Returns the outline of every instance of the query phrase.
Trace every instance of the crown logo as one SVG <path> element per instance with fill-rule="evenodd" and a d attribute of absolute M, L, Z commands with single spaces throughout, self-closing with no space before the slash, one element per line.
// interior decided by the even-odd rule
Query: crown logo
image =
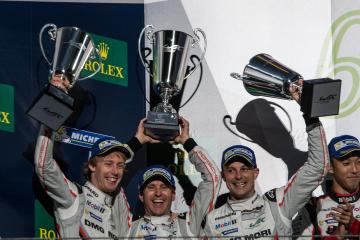
<path fill-rule="evenodd" d="M 99 53 L 101 58 L 104 62 L 108 57 L 108 55 L 109 49 L 110 49 L 106 43 L 102 42 L 99 45 L 98 43 Z"/>

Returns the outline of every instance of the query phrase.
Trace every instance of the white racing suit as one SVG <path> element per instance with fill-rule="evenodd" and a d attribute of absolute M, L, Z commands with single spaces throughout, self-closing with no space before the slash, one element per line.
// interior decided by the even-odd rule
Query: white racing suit
<path fill-rule="evenodd" d="M 352 225 L 349 226 L 349 235 L 360 235 L 360 193 L 359 189 L 352 194 L 346 195 L 342 194 L 338 194 L 330 190 L 324 195 L 317 197 L 313 197 L 299 213 L 296 217 L 293 222 L 293 234 L 297 236 L 296 239 L 338 239 L 335 237 L 330 237 L 331 234 L 334 234 L 338 226 L 338 221 L 334 219 L 330 214 L 332 207 L 336 207 L 340 204 L 344 204 L 343 199 L 345 198 L 350 204 L 354 205 L 353 211 L 353 215 L 355 219 Z M 359 237 L 354 238 L 359 240 Z"/>
<path fill-rule="evenodd" d="M 309 199 L 313 190 L 321 183 L 328 167 L 328 157 L 327 148 L 324 131 L 320 123 L 315 120 L 312 124 L 308 124 L 307 128 L 308 136 L 308 159 L 300 169 L 292 177 L 286 185 L 282 187 L 273 189 L 267 192 L 262 196 L 256 193 L 248 199 L 233 201 L 229 199 L 225 204 L 209 213 L 206 219 L 206 224 L 204 230 L 206 235 L 211 239 L 215 239 L 220 236 L 224 239 L 254 239 L 263 238 L 267 236 L 272 236 L 276 239 L 286 236 L 290 237 L 292 233 L 291 219 L 306 203 Z"/>
<path fill-rule="evenodd" d="M 200 172 L 203 180 L 199 185 L 192 201 L 189 211 L 185 213 L 176 215 L 174 213 L 172 217 L 168 215 L 160 217 L 150 216 L 145 216 L 134 222 L 130 231 L 130 238 L 139 237 L 149 239 L 163 238 L 165 239 L 173 237 L 196 237 L 200 236 L 201 228 L 201 224 L 206 214 L 213 209 L 221 184 L 221 176 L 218 168 L 201 147 L 197 146 L 193 139 L 188 139 L 184 145 L 184 147 L 189 153 L 189 159 L 191 163 L 193 163 L 197 171 Z"/>
<path fill-rule="evenodd" d="M 122 237 L 126 235 L 131 224 L 131 217 L 130 209 L 122 188 L 114 199 L 98 189 L 89 182 L 86 182 L 84 186 L 80 186 L 70 181 L 66 178 L 53 158 L 53 140 L 52 133 L 42 125 L 37 141 L 35 153 L 35 169 L 38 176 L 43 187 L 47 193 L 54 201 L 54 209 L 58 232 L 61 238 L 95 238 Z M 133 152 L 129 146 L 127 146 L 130 153 L 133 157 Z"/>

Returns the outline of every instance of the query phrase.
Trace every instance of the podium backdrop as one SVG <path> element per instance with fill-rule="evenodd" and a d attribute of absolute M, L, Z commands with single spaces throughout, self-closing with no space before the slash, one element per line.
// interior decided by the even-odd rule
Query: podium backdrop
<path fill-rule="evenodd" d="M 262 192 L 284 185 L 290 177 L 307 159 L 307 137 L 300 109 L 296 102 L 251 96 L 245 91 L 242 82 L 229 77 L 231 72 L 241 73 L 251 57 L 259 53 L 267 53 L 301 74 L 306 79 L 329 77 L 342 79 L 340 115 L 322 118 L 328 141 L 336 135 L 351 134 L 360 138 L 360 129 L 357 124 L 360 114 L 360 44 L 360 2 L 351 0 L 290 1 L 286 0 L 162 0 L 128 1 L 124 0 L 90 1 L 79 0 L 78 2 L 0 1 L 0 147 L 1 151 L 0 184 L 0 237 L 54 237 L 51 203 L 40 187 L 33 166 L 33 151 L 39 125 L 24 113 L 46 83 L 49 67 L 42 57 L 38 42 L 38 34 L 44 24 L 53 23 L 59 26 L 76 26 L 90 33 L 101 48 L 103 63 L 100 73 L 91 79 L 80 82 L 69 92 L 76 100 L 76 111 L 59 133 L 54 152 L 57 161 L 70 180 L 82 182 L 81 167 L 87 158 L 88 147 L 101 135 L 110 135 L 126 141 L 133 135 L 140 119 L 145 116 L 150 105 L 145 102 L 144 93 L 153 100 L 148 77 L 137 56 L 137 42 L 141 29 L 147 24 L 153 24 L 157 30 L 172 29 L 192 34 L 192 29 L 198 27 L 203 29 L 208 38 L 207 52 L 200 68 L 187 79 L 184 91 L 174 100 L 180 114 L 189 120 L 191 133 L 198 143 L 204 147 L 220 168 L 222 150 L 233 144 L 242 144 L 254 149 L 260 170 L 256 186 L 257 191 Z M 137 198 L 137 174 L 147 164 L 161 163 L 168 166 L 176 175 L 177 197 L 173 205 L 173 211 L 185 211 L 201 178 L 179 146 L 160 144 L 142 148 L 134 160 L 135 164 L 130 164 L 122 182 L 134 214 L 138 215 L 141 211 Z M 87 63 L 82 74 L 90 73 L 100 64 L 92 60 Z M 53 44 L 44 33 L 45 48 L 51 59 Z M 190 55 L 200 56 L 200 48 L 190 48 Z M 228 191 L 224 183 L 220 193 Z M 320 188 L 313 194 L 322 194 Z"/>

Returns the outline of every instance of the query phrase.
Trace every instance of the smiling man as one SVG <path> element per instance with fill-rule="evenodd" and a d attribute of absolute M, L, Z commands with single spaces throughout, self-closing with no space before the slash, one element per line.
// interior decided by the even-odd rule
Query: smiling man
<path fill-rule="evenodd" d="M 330 167 L 329 172 L 332 177 L 332 183 L 329 189 L 326 189 L 326 193 L 321 196 L 312 198 L 302 211 L 297 216 L 293 223 L 294 233 L 300 236 L 314 236 L 319 235 L 327 239 L 337 239 L 336 235 L 342 235 L 338 237 L 342 240 L 344 235 L 356 235 L 357 240 L 360 232 L 360 193 L 359 189 L 360 179 L 360 143 L 356 137 L 348 135 L 342 135 L 332 139 L 328 145 L 330 157 Z"/>
<path fill-rule="evenodd" d="M 220 187 L 221 180 L 220 173 L 218 168 L 201 147 L 199 147 L 193 139 L 189 137 L 189 123 L 185 119 L 180 117 L 181 134 L 173 141 L 183 144 L 184 148 L 189 152 L 189 160 L 201 174 L 203 180 L 199 184 L 188 213 L 176 214 L 171 212 L 171 205 L 175 198 L 175 182 L 172 173 L 165 167 L 161 165 L 154 165 L 144 169 L 141 175 L 141 179 L 139 185 L 139 200 L 143 203 L 145 211 L 145 215 L 141 218 L 133 223 L 130 232 L 130 238 L 137 238 L 154 239 L 158 237 L 164 239 L 182 237 L 196 237 L 200 236 L 201 228 L 201 224 L 206 214 L 213 209 Z"/>
<path fill-rule="evenodd" d="M 127 235 L 130 227 L 132 217 L 127 200 L 122 189 L 119 185 L 123 176 L 126 164 L 131 161 L 134 153 L 140 148 L 142 144 L 149 142 L 154 143 L 159 142 L 143 134 L 144 124 L 145 118 L 140 122 L 135 136 L 126 145 L 114 139 L 109 137 L 102 138 L 95 142 L 89 153 L 89 158 L 84 169 L 84 174 L 88 181 L 82 186 L 72 182 L 66 178 L 53 158 L 53 152 L 54 138 L 52 130 L 42 125 L 39 134 L 37 141 L 35 155 L 35 170 L 39 177 L 40 181 L 46 192 L 53 199 L 54 205 L 54 209 L 59 238 L 108 238 L 123 237 Z"/>

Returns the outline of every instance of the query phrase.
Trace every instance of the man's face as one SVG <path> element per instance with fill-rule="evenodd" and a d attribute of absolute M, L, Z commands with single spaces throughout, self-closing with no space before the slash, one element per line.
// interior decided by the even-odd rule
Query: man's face
<path fill-rule="evenodd" d="M 124 154 L 118 151 L 114 151 L 104 156 L 96 157 L 100 159 L 98 159 L 95 165 L 89 165 L 92 174 L 90 180 L 92 184 L 100 190 L 106 193 L 110 194 L 115 191 L 122 178 L 124 172 L 125 164 L 125 158 Z"/>
<path fill-rule="evenodd" d="M 230 192 L 231 199 L 238 200 L 248 198 L 252 196 L 255 192 L 255 181 L 259 173 L 258 168 L 253 169 L 255 168 L 246 165 L 242 162 L 236 161 L 224 166 L 222 174 L 223 178 Z"/>
<path fill-rule="evenodd" d="M 332 163 L 331 167 L 329 171 L 333 176 L 333 182 L 334 192 L 341 193 L 345 194 L 352 193 L 356 190 L 359 185 L 360 181 L 360 156 L 353 156 L 343 160 L 332 159 Z"/>
<path fill-rule="evenodd" d="M 139 199 L 143 202 L 146 215 L 153 216 L 161 216 L 166 215 L 170 213 L 172 201 L 176 200 L 175 199 L 175 191 L 169 186 L 163 182 L 159 180 L 153 180 L 144 187 L 143 193 L 139 195 Z"/>

